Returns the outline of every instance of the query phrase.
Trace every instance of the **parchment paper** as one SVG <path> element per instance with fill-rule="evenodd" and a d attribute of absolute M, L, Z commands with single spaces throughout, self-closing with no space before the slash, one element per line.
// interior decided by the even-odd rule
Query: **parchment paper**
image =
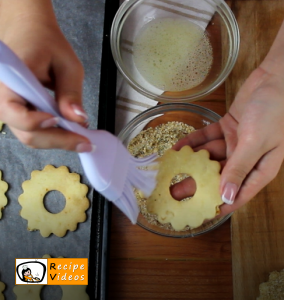
<path fill-rule="evenodd" d="M 89 188 L 88 198 L 92 203 L 92 189 L 84 174 L 77 154 L 72 152 L 57 150 L 39 150 L 31 149 L 22 145 L 13 135 L 5 124 L 0 137 L 0 168 L 3 174 L 3 179 L 9 184 L 9 189 L 6 194 L 8 198 L 8 204 L 5 208 L 0 223 L 0 281 L 4 282 L 6 286 L 4 294 L 6 299 L 17 299 L 12 290 L 15 283 L 15 258 L 34 258 L 41 257 L 45 254 L 49 254 L 53 257 L 63 256 L 73 258 L 88 258 L 90 237 L 90 225 L 91 205 L 87 212 L 87 221 L 80 224 L 75 232 L 68 232 L 62 239 L 52 234 L 49 238 L 43 238 L 38 231 L 31 232 L 27 231 L 27 221 L 20 217 L 19 212 L 21 208 L 18 202 L 19 195 L 23 192 L 21 186 L 23 181 L 30 179 L 30 173 L 34 170 L 42 170 L 46 164 L 50 164 L 57 167 L 63 165 L 67 166 L 71 172 L 75 172 L 81 174 L 81 182 L 87 184 Z M 89 116 L 90 128 L 95 129 L 97 125 L 98 103 L 100 76 L 104 13 L 104 0 L 54 0 L 53 2 L 57 17 L 62 30 L 82 62 L 85 70 L 84 91 L 84 106 Z M 61 288 L 51 286 L 43 289 L 42 299 L 61 299 Z M 62 209 L 64 204 L 59 193 L 54 192 L 48 200 L 55 209 Z"/>

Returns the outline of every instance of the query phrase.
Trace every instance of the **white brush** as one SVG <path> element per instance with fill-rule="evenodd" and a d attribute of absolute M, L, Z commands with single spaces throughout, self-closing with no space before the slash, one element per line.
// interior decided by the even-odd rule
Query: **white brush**
<path fill-rule="evenodd" d="M 61 116 L 56 103 L 53 98 L 41 84 L 33 74 L 17 56 L 4 43 L 0 41 L 0 80 L 9 88 L 40 110 L 51 114 L 59 118 L 59 126 L 65 129 L 79 134 L 88 138 L 92 144 L 96 146 L 95 151 L 90 153 L 78 153 L 86 175 L 94 188 L 106 198 L 111 201 L 135 224 L 139 213 L 139 209 L 137 203 L 133 190 L 134 187 L 140 190 L 147 196 L 151 195 L 156 183 L 155 178 L 157 171 L 149 171 L 138 169 L 138 167 L 145 166 L 153 164 L 157 156 L 152 155 L 143 159 L 137 159 L 132 157 L 120 140 L 109 132 L 102 130 L 89 130 L 73 122 L 68 121 Z"/>

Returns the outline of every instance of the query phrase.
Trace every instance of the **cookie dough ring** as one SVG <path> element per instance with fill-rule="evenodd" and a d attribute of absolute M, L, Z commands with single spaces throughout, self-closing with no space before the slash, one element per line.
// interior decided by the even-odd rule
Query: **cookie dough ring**
<path fill-rule="evenodd" d="M 40 295 L 41 291 L 44 286 L 45 285 L 33 285 L 28 284 L 24 285 L 16 285 L 13 289 L 13 291 L 16 296 L 16 300 L 41 300 Z"/>
<path fill-rule="evenodd" d="M 5 299 L 3 293 L 1 292 L 3 292 L 5 288 L 5 284 L 4 283 L 0 281 L 0 300 L 4 300 Z"/>
<path fill-rule="evenodd" d="M 86 221 L 86 216 L 85 212 L 89 207 L 89 201 L 86 196 L 88 189 L 86 185 L 80 183 L 80 176 L 75 173 L 69 173 L 67 167 L 63 166 L 56 168 L 48 164 L 42 171 L 32 171 L 30 180 L 23 182 L 22 187 L 24 192 L 19 197 L 19 202 L 22 207 L 20 214 L 22 217 L 28 221 L 28 231 L 39 230 L 43 237 L 48 237 L 52 232 L 59 237 L 65 236 L 67 230 L 74 231 L 77 227 L 77 223 Z M 48 191 L 56 190 L 61 192 L 65 196 L 66 204 L 64 208 L 61 212 L 54 214 L 47 211 L 44 206 L 44 197 Z"/>
<path fill-rule="evenodd" d="M 159 170 L 157 176 L 157 185 L 151 196 L 147 200 L 147 209 L 149 213 L 157 214 L 159 222 L 163 224 L 167 223 L 171 223 L 172 227 L 177 231 L 183 230 L 187 225 L 191 228 L 195 228 L 201 225 L 205 220 L 214 218 L 217 214 L 218 208 L 223 202 L 219 193 L 220 173 L 220 164 L 216 161 L 210 161 L 208 151 L 202 150 L 195 152 L 188 146 L 184 146 L 180 151 L 170 150 L 166 151 L 164 155 L 160 158 Z M 186 201 L 178 201 L 173 198 L 170 192 L 170 184 L 173 178 L 176 174 L 187 174 L 195 180 L 196 184 L 196 191 L 193 197 Z"/>
<path fill-rule="evenodd" d="M 0 171 L 0 220 L 2 216 L 2 212 L 3 208 L 7 205 L 7 196 L 6 198 L 5 193 L 8 189 L 8 184 L 4 181 L 1 179 L 2 177 L 2 172 Z"/>

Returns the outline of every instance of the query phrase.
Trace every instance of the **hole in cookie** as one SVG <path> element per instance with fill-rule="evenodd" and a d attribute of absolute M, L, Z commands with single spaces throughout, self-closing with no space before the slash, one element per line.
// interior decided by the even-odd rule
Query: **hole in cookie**
<path fill-rule="evenodd" d="M 64 208 L 66 204 L 66 201 L 64 196 L 61 192 L 54 190 L 55 191 L 50 191 L 45 195 L 43 203 L 46 210 L 51 213 L 56 214 L 62 211 Z"/>
<path fill-rule="evenodd" d="M 195 194 L 196 190 L 196 183 L 194 179 L 188 174 L 182 173 L 175 175 L 171 181 L 170 188 L 170 192 L 173 198 L 178 201 L 187 200 L 193 196 Z"/>
<path fill-rule="evenodd" d="M 42 300 L 46 300 L 51 299 L 55 300 L 59 299 L 58 300 L 62 299 L 62 294 L 63 296 L 62 289 L 57 285 L 45 285 L 41 291 L 40 295 Z"/>

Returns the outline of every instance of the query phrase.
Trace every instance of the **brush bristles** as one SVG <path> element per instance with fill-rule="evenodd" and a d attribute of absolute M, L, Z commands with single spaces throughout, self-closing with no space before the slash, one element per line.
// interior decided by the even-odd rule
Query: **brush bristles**
<path fill-rule="evenodd" d="M 121 210 L 131 221 L 134 225 L 136 223 L 139 213 L 139 209 L 133 188 L 137 188 L 147 197 L 151 195 L 156 185 L 156 177 L 158 170 L 154 169 L 156 170 L 138 169 L 144 166 L 151 166 L 158 163 L 154 161 L 157 159 L 157 155 L 150 155 L 152 156 L 142 159 L 138 159 L 131 157 L 130 161 L 127 175 L 127 179 L 124 186 L 123 192 L 121 197 L 114 202 Z"/>
<path fill-rule="evenodd" d="M 141 170 L 138 169 L 134 170 L 133 169 L 128 171 L 131 177 L 128 179 L 133 187 L 134 187 L 142 191 L 145 196 L 148 197 L 151 195 L 156 185 L 156 179 L 157 171 L 153 171 Z"/>
<path fill-rule="evenodd" d="M 134 162 L 137 167 L 148 166 L 150 166 L 154 164 L 158 164 L 157 163 L 156 159 L 157 161 L 158 156 L 157 154 L 153 154 L 144 158 L 139 158 L 131 157 L 132 162 Z"/>
<path fill-rule="evenodd" d="M 156 158 L 157 160 L 157 155 L 151 155 L 151 156 L 144 159 L 139 159 L 133 158 L 133 159 L 130 164 L 128 172 L 129 172 L 129 176 L 128 178 L 130 181 L 133 187 L 137 188 L 137 189 L 141 190 L 146 197 L 150 196 L 154 189 L 156 185 L 156 176 L 158 171 L 157 167 L 156 169 L 140 169 L 137 167 L 143 167 L 157 165 Z"/>
<path fill-rule="evenodd" d="M 132 224 L 136 224 L 139 213 L 139 209 L 135 195 L 132 187 L 129 181 L 128 180 L 125 184 L 124 190 L 121 197 L 114 202 L 117 207 L 131 220 Z"/>

